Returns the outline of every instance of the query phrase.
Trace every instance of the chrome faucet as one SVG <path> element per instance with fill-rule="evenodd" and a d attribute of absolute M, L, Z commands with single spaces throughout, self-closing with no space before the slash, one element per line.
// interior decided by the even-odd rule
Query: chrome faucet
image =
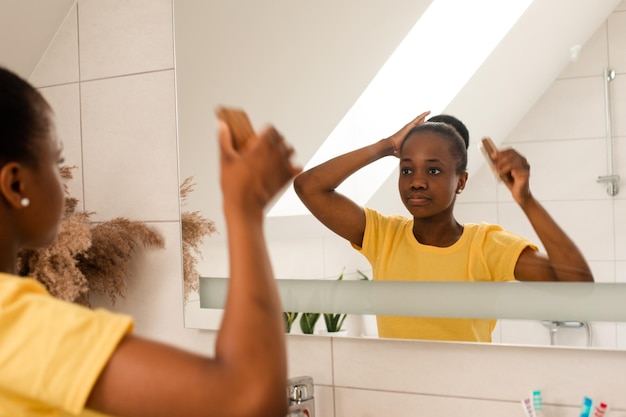
<path fill-rule="evenodd" d="M 288 390 L 289 406 L 288 417 L 315 417 L 314 389 L 313 378 L 309 376 L 292 377 L 288 381 Z"/>

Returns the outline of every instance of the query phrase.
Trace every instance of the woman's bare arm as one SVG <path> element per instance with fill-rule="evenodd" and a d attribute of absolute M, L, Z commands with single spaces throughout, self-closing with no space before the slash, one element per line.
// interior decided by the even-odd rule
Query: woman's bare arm
<path fill-rule="evenodd" d="M 364 167 L 386 156 L 398 156 L 398 151 L 405 137 L 412 128 L 422 123 L 429 112 L 425 112 L 418 116 L 393 135 L 372 144 L 336 157 L 304 172 L 294 179 L 294 188 L 298 196 L 313 215 L 329 229 L 354 244 L 361 246 L 365 229 L 365 216 L 362 207 L 344 195 L 336 191 L 337 187 L 350 176 Z"/>
<path fill-rule="evenodd" d="M 99 378 L 90 395 L 87 406 L 95 410 L 119 416 L 284 416 L 287 408 L 286 387 L 287 376 L 283 318 L 281 307 L 263 233 L 263 211 L 267 203 L 301 170 L 290 163 L 293 150 L 274 129 L 270 128 L 254 139 L 248 150 L 239 155 L 233 148 L 229 130 L 220 122 L 221 179 L 227 228 L 230 263 L 230 283 L 222 324 L 217 338 L 215 358 L 210 358 L 190 353 L 173 347 L 132 336 L 123 339 Z"/>
<path fill-rule="evenodd" d="M 530 167 L 525 158 L 512 149 L 504 149 L 493 154 L 496 170 L 502 176 L 509 179 L 505 182 L 515 200 L 524 212 L 547 252 L 547 256 L 538 252 L 528 249 L 522 253 L 516 265 L 515 272 L 516 279 L 524 281 L 573 281 L 594 282 L 593 276 L 587 263 L 578 247 L 539 202 L 531 194 L 529 185 Z"/>

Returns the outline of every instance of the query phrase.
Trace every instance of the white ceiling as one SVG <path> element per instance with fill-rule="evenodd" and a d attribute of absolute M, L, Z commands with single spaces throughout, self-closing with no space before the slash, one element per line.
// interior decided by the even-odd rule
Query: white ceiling
<path fill-rule="evenodd" d="M 298 150 L 300 162 L 305 163 L 337 124 L 388 55 L 394 44 L 402 38 L 432 1 L 428 0 L 395 0 L 391 2 L 373 2 L 320 0 L 315 2 L 271 1 L 251 2 L 242 10 L 241 1 L 174 0 L 181 163 L 182 174 L 200 175 L 187 162 L 195 156 L 203 167 L 216 165 L 209 159 L 212 148 L 199 153 L 197 143 L 187 146 L 188 138 L 205 138 L 214 133 L 211 115 L 216 103 L 243 105 L 257 124 L 270 120 L 277 124 Z M 459 116 L 469 126 L 473 137 L 487 135 L 504 139 L 569 62 L 571 46 L 584 45 L 621 0 L 535 0 L 517 23 L 444 111 Z M 76 0 L 0 0 L 0 65 L 7 67 L 28 79 Z M 470 160 L 481 158 L 473 146 L 470 150 Z M 407 109 L 406 120 L 420 109 Z"/>
<path fill-rule="evenodd" d="M 194 176 L 199 184 L 198 195 L 208 195 L 217 183 L 217 161 L 210 138 L 216 129 L 212 114 L 216 105 L 227 104 L 245 107 L 256 127 L 268 122 L 274 123 L 296 148 L 298 161 L 305 165 L 346 114 L 398 44 L 430 5 L 432 0 L 397 0 L 382 2 L 356 0 L 303 2 L 288 0 L 268 0 L 253 3 L 242 11 L 241 0 L 225 2 L 195 0 L 175 0 L 175 32 L 179 127 L 180 166 L 182 177 Z M 443 111 L 461 118 L 469 128 L 473 138 L 489 135 L 497 142 L 506 137 L 569 63 L 571 46 L 585 44 L 618 5 L 621 0 L 534 0 L 519 20 Z M 381 118 L 378 111 L 354 127 L 355 134 L 370 142 Z M 189 200 L 190 207 L 197 207 L 214 219 L 220 218 L 220 200 L 202 201 Z M 425 109 L 415 103 L 393 113 L 406 122 Z M 469 168 L 482 166 L 482 157 L 476 147 L 471 146 Z M 390 91 L 390 100 L 420 97 L 420 92 Z M 389 135 L 400 127 L 397 123 L 387 129 Z M 439 61 L 431 60 L 422 65 L 437 66 Z M 437 38 L 431 36 L 423 42 L 437 42 Z M 483 0 L 470 0 L 477 5 Z M 420 60 L 419 49 L 414 55 Z"/>
<path fill-rule="evenodd" d="M 24 78 L 28 79 L 35 69 L 38 63 L 76 0 L 0 0 L 0 65 L 15 72 Z"/>

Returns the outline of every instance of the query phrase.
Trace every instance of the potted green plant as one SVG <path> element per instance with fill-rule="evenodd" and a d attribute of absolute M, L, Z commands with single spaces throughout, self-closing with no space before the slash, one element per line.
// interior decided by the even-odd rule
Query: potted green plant
<path fill-rule="evenodd" d="M 314 332 L 315 325 L 320 316 L 320 313 L 302 313 L 300 320 L 300 326 L 303 334 L 313 334 Z"/>
<path fill-rule="evenodd" d="M 298 312 L 283 312 L 283 315 L 285 323 L 285 331 L 286 333 L 290 333 L 292 326 L 296 319 L 298 314 Z"/>
<path fill-rule="evenodd" d="M 324 313 L 324 317 L 327 333 L 336 333 L 342 331 L 342 326 L 347 316 L 347 313 L 339 314 L 341 313 L 336 314 L 332 313 Z"/>

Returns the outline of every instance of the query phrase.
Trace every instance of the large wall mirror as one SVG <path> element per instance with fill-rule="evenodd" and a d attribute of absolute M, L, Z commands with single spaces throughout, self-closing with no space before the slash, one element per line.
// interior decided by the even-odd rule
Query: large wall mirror
<path fill-rule="evenodd" d="M 215 109 L 219 104 L 246 108 L 256 128 L 272 122 L 296 148 L 298 161 L 304 165 L 317 158 L 322 150 L 338 153 L 391 134 L 422 110 L 453 114 L 467 123 L 471 136 L 468 186 L 456 203 L 456 218 L 461 222 L 491 221 L 540 243 L 504 187 L 496 183 L 475 145 L 481 136 L 491 136 L 499 145 L 517 147 L 528 159 L 532 168 L 531 186 L 534 193 L 575 240 L 591 264 L 597 283 L 619 284 L 626 276 L 626 220 L 618 214 L 626 212 L 626 189 L 611 196 L 597 177 L 606 175 L 609 158 L 617 175 L 626 160 L 626 88 L 626 40 L 619 28 L 626 26 L 626 5 L 618 0 L 587 1 L 549 0 L 519 1 L 515 16 L 497 18 L 503 2 L 438 0 L 378 2 L 298 2 L 275 0 L 265 2 L 180 0 L 174 2 L 180 169 L 180 181 L 192 176 L 196 187 L 183 204 L 182 211 L 197 211 L 214 222 L 218 231 L 204 240 L 196 269 L 204 277 L 227 277 L 228 266 L 218 173 Z M 290 202 L 289 189 L 268 214 L 266 232 L 277 279 L 335 279 L 343 272 L 345 280 L 359 280 L 360 273 L 371 274 L 371 268 L 363 257 L 296 206 L 289 217 L 274 209 L 285 207 Z M 626 348 L 626 330 L 621 323 L 586 317 L 582 308 L 580 317 L 558 328 L 535 317 L 498 320 L 493 342 Z M 368 186 L 363 203 L 387 213 L 406 213 L 397 195 L 395 170 L 392 166 Z M 200 308 L 200 293 L 190 294 L 185 307 L 185 326 L 196 328 L 217 328 L 220 318 L 219 310 Z M 350 314 L 347 321 L 352 336 L 376 336 L 373 316 Z M 437 14 L 447 17 L 435 25 L 440 33 L 416 32 L 417 23 Z M 407 55 L 406 40 L 416 33 L 421 34 L 405 62 L 398 58 L 400 51 Z M 486 25 L 470 16 L 469 7 L 493 20 Z M 391 87 L 376 81 L 389 74 L 401 84 Z M 603 73 L 608 67 L 616 74 L 607 86 Z M 614 145 L 608 157 L 607 129 Z M 481 36 L 487 49 L 475 49 Z M 395 59 L 402 71 L 386 65 Z M 455 58 L 450 62 L 441 61 L 442 56 Z M 451 35 L 443 44 L 441 33 Z M 355 195 L 363 192 L 355 183 Z M 468 67 L 470 71 L 456 79 Z M 373 86 L 376 93 L 366 93 Z"/>

